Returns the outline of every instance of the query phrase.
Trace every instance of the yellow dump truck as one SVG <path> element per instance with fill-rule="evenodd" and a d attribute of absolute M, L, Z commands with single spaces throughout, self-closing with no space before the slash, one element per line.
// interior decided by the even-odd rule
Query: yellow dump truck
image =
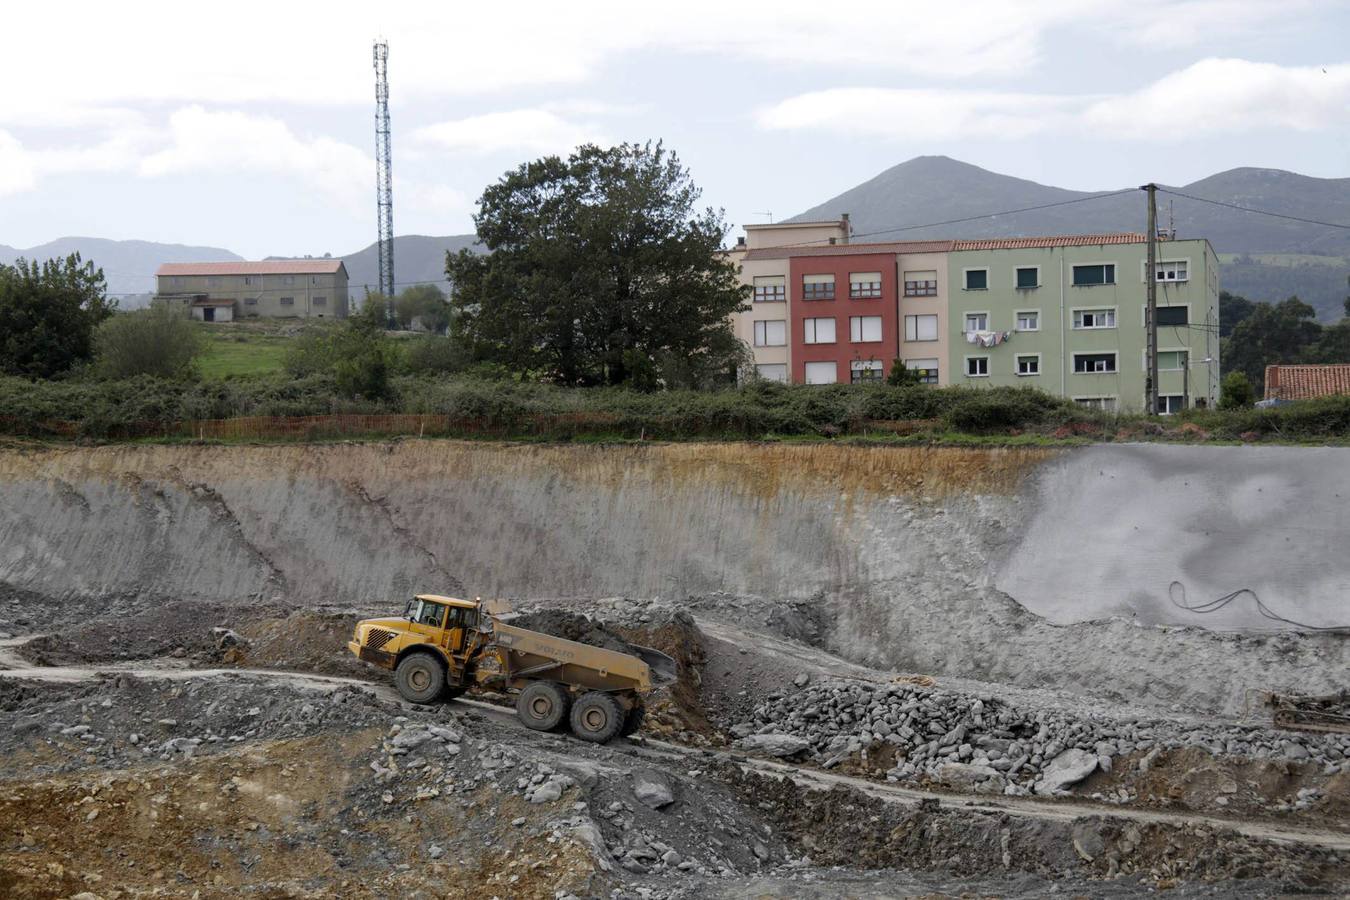
<path fill-rule="evenodd" d="M 411 600 L 402 616 L 359 621 L 347 648 L 360 659 L 392 671 L 398 691 L 409 702 L 428 703 L 455 698 L 474 689 L 517 694 L 516 711 L 523 724 L 535 730 L 548 731 L 569 727 L 578 738 L 599 743 L 638 731 L 644 715 L 644 698 L 653 688 L 674 679 L 675 665 L 671 657 L 649 648 L 631 647 L 636 655 L 596 647 L 515 626 L 505 604 L 423 594 Z"/>

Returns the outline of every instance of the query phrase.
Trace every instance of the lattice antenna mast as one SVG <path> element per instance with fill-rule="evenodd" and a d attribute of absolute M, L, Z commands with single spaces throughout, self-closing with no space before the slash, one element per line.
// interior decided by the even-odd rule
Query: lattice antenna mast
<path fill-rule="evenodd" d="M 394 266 L 391 137 L 390 117 L 388 104 L 389 94 L 387 75 L 388 44 L 385 40 L 374 42 L 373 59 L 376 76 L 376 116 L 377 203 L 378 237 L 379 290 L 389 301 L 391 318 L 395 283 Z"/>

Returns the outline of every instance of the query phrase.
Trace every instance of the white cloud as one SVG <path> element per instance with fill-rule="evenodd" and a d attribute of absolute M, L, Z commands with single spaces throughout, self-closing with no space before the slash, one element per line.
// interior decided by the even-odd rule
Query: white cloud
<path fill-rule="evenodd" d="M 1278 129 L 1316 130 L 1340 127 L 1350 111 L 1350 64 L 1321 67 L 1289 67 L 1231 59 L 1209 59 L 1170 74 L 1137 91 L 1106 96 L 924 89 L 845 88 L 812 92 L 792 97 L 757 112 L 758 126 L 770 130 L 826 131 L 905 142 L 971 138 L 1017 140 L 1041 134 L 1072 133 L 1118 140 L 1179 141 L 1216 134 Z"/>
<path fill-rule="evenodd" d="M 572 122 L 553 112 L 542 109 L 521 109 L 511 111 L 491 113 L 417 128 L 411 135 L 413 142 L 446 150 L 485 154 L 508 152 L 520 154 L 547 153 L 566 153 L 580 144 L 588 142 L 608 142 L 597 128 L 588 124 Z"/>
<path fill-rule="evenodd" d="M 141 159 L 136 171 L 145 178 L 187 173 L 251 173 L 274 174 L 295 178 L 350 208 L 358 208 L 368 197 L 376 168 L 372 157 L 352 145 L 324 136 L 299 136 L 281 119 L 235 111 L 210 111 L 196 105 L 178 110 L 169 118 L 167 145 Z"/>
<path fill-rule="evenodd" d="M 1237 59 L 1207 59 L 1169 75 L 1139 91 L 1102 100 L 1087 107 L 1082 116 L 1084 125 L 1111 131 L 1122 137 L 1133 134 L 1154 139 L 1179 134 L 1244 132 L 1273 128 L 1314 131 L 1343 125 L 1350 112 L 1350 64 L 1304 67 L 1286 67 Z"/>
<path fill-rule="evenodd" d="M 37 181 L 31 158 L 21 143 L 14 136 L 0 129 L 0 197 L 33 189 L 36 185 Z"/>

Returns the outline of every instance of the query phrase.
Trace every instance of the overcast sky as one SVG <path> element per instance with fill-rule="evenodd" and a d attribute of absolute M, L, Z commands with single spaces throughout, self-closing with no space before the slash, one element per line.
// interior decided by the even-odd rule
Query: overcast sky
<path fill-rule="evenodd" d="M 221 246 L 248 256 L 355 251 L 375 240 L 372 38 L 390 41 L 396 233 L 465 234 L 482 187 L 516 163 L 583 143 L 664 139 L 692 170 L 708 204 L 723 208 L 733 225 L 792 215 L 917 154 L 944 154 L 1000 172 L 1076 189 L 1115 189 L 1151 180 L 1180 184 L 1236 166 L 1277 167 L 1325 177 L 1350 176 L 1350 4 L 1342 0 L 1002 0 L 848 2 L 533 3 L 272 2 L 192 3 L 78 3 L 45 0 L 7 6 L 0 80 L 0 243 L 25 248 L 66 234 Z"/>

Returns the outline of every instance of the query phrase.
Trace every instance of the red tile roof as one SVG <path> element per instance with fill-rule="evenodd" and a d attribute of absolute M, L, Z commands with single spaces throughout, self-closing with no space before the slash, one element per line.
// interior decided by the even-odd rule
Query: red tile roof
<path fill-rule="evenodd" d="M 1267 365 L 1265 377 L 1265 399 L 1280 399 L 1293 400 L 1335 395 L 1350 394 L 1350 364 L 1331 364 L 1327 365 Z"/>
<path fill-rule="evenodd" d="M 1093 246 L 1115 244 L 1133 244 L 1146 242 L 1147 236 L 1140 233 L 1109 233 L 1076 235 L 962 240 L 956 240 L 954 250 L 985 250 Z"/>
<path fill-rule="evenodd" d="M 824 256 L 905 253 L 910 254 L 944 252 L 952 250 L 954 241 L 949 240 L 932 241 L 908 241 L 873 243 L 784 245 L 780 247 L 768 247 L 749 250 L 746 254 L 745 259 L 775 259 L 796 256 Z"/>
<path fill-rule="evenodd" d="M 158 276 L 199 276 L 280 274 L 287 275 L 333 274 L 345 269 L 341 259 L 296 259 L 286 260 L 187 263 L 164 263 L 154 273 Z"/>

